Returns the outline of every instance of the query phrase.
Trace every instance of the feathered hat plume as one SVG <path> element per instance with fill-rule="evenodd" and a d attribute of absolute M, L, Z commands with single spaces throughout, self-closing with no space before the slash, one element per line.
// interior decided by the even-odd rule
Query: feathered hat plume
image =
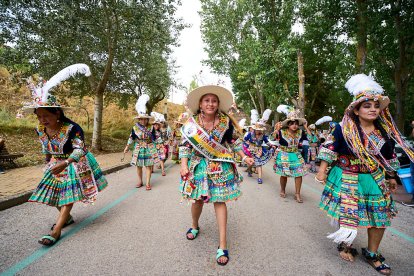
<path fill-rule="evenodd" d="M 259 114 L 257 110 L 256 109 L 252 109 L 254 110 L 251 110 L 251 122 L 250 124 L 252 125 L 256 123 L 259 119 Z"/>
<path fill-rule="evenodd" d="M 246 123 L 246 119 L 244 118 L 242 119 L 237 123 L 239 124 L 240 128 L 244 128 Z"/>
<path fill-rule="evenodd" d="M 151 115 L 154 119 L 155 120 L 154 123 L 158 123 L 165 122 L 165 119 L 164 114 L 163 114 L 156 112 L 151 112 Z"/>
<path fill-rule="evenodd" d="M 291 112 L 294 111 L 294 108 L 290 106 L 286 105 L 282 105 L 284 104 L 280 105 L 277 107 L 277 111 L 278 113 L 282 113 L 286 115 L 287 115 Z"/>
<path fill-rule="evenodd" d="M 324 123 L 327 122 L 331 122 L 333 120 L 332 117 L 328 116 L 325 116 L 319 119 L 315 122 L 315 125 L 319 125 Z"/>
<path fill-rule="evenodd" d="M 135 108 L 138 114 L 138 117 L 136 118 L 149 118 L 152 117 L 148 115 L 146 109 L 146 105 L 150 98 L 147 94 L 142 94 L 138 99 L 136 103 Z"/>
<path fill-rule="evenodd" d="M 372 77 L 364 74 L 358 74 L 353 76 L 346 82 L 345 87 L 351 95 L 355 97 L 364 91 L 369 91 L 373 94 L 383 94 L 383 89 L 378 83 L 374 81 Z"/>
<path fill-rule="evenodd" d="M 266 109 L 263 113 L 263 115 L 261 119 L 260 118 L 260 123 L 262 124 L 266 124 L 266 123 L 270 117 L 270 116 L 272 112 L 272 110 L 270 109 Z"/>

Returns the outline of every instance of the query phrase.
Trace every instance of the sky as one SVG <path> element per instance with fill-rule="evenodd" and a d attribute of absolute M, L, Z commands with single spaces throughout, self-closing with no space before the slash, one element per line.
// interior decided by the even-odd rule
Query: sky
<path fill-rule="evenodd" d="M 203 50 L 205 45 L 202 41 L 200 27 L 201 19 L 198 13 L 201 9 L 201 3 L 197 0 L 182 0 L 182 4 L 177 11 L 177 17 L 181 17 L 185 23 L 190 25 L 190 27 L 183 29 L 179 37 L 180 46 L 174 49 L 173 57 L 176 61 L 176 69 L 177 73 L 174 77 L 175 80 L 182 85 L 188 88 L 195 74 L 199 85 L 217 84 L 219 80 L 224 81 L 221 85 L 231 90 L 231 83 L 230 79 L 224 76 L 219 76 L 212 73 L 209 67 L 202 65 L 201 61 L 208 58 L 207 53 Z M 184 102 L 187 92 L 176 90 L 171 91 L 169 100 L 175 103 L 181 104 Z"/>

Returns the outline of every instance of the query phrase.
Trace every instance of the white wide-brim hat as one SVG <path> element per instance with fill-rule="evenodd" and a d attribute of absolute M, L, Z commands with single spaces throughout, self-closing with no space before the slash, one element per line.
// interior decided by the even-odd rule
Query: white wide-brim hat
<path fill-rule="evenodd" d="M 283 121 L 282 122 L 282 127 L 284 127 L 288 126 L 288 123 L 292 121 L 297 121 L 299 122 L 299 126 L 303 126 L 302 125 L 307 122 L 306 119 L 302 118 L 298 118 L 293 117 L 289 118 L 288 118 Z"/>
<path fill-rule="evenodd" d="M 187 99 L 187 106 L 190 111 L 195 115 L 199 109 L 200 100 L 204 95 L 208 94 L 212 94 L 216 95 L 219 99 L 219 109 L 223 112 L 227 112 L 232 106 L 234 99 L 232 92 L 227 89 L 220 86 L 214 85 L 208 85 L 200 87 L 193 90 L 188 94 Z"/>
<path fill-rule="evenodd" d="M 29 106 L 23 106 L 21 110 L 22 110 L 24 114 L 34 114 L 35 110 L 41 108 L 46 108 L 44 109 L 51 108 L 58 108 L 64 111 L 70 110 L 74 108 L 70 107 L 67 107 L 58 105 L 33 105 Z"/>
<path fill-rule="evenodd" d="M 266 131 L 266 126 L 259 123 L 257 123 L 251 126 L 254 130 L 261 131 Z"/>

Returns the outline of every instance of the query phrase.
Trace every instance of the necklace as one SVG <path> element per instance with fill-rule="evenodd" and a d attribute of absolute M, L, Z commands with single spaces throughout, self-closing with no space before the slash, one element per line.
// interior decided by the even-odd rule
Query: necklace
<path fill-rule="evenodd" d="M 210 142 L 213 138 L 213 130 L 214 132 L 215 124 L 216 116 L 214 116 L 213 125 L 212 124 L 212 129 L 210 130 L 207 129 L 204 124 L 203 115 L 200 115 L 200 118 L 202 123 L 202 127 L 209 135 L 209 140 Z"/>
<path fill-rule="evenodd" d="M 56 131 L 55 129 L 53 133 L 49 133 L 47 130 L 49 129 L 45 128 L 45 131 L 49 139 L 50 140 L 51 140 L 55 139 L 57 135 L 61 132 L 62 129 L 64 124 L 62 122 L 60 125 L 61 126 L 56 129 Z"/>

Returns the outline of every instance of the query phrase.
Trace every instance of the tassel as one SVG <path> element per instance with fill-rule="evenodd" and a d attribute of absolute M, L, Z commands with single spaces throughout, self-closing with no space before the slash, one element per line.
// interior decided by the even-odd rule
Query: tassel
<path fill-rule="evenodd" d="M 344 242 L 346 245 L 350 246 L 354 243 L 353 242 L 357 235 L 357 230 L 353 229 L 343 228 L 344 227 L 341 228 L 335 232 L 328 235 L 327 238 L 332 239 L 333 239 L 334 242 L 339 244 L 340 243 Z"/>

